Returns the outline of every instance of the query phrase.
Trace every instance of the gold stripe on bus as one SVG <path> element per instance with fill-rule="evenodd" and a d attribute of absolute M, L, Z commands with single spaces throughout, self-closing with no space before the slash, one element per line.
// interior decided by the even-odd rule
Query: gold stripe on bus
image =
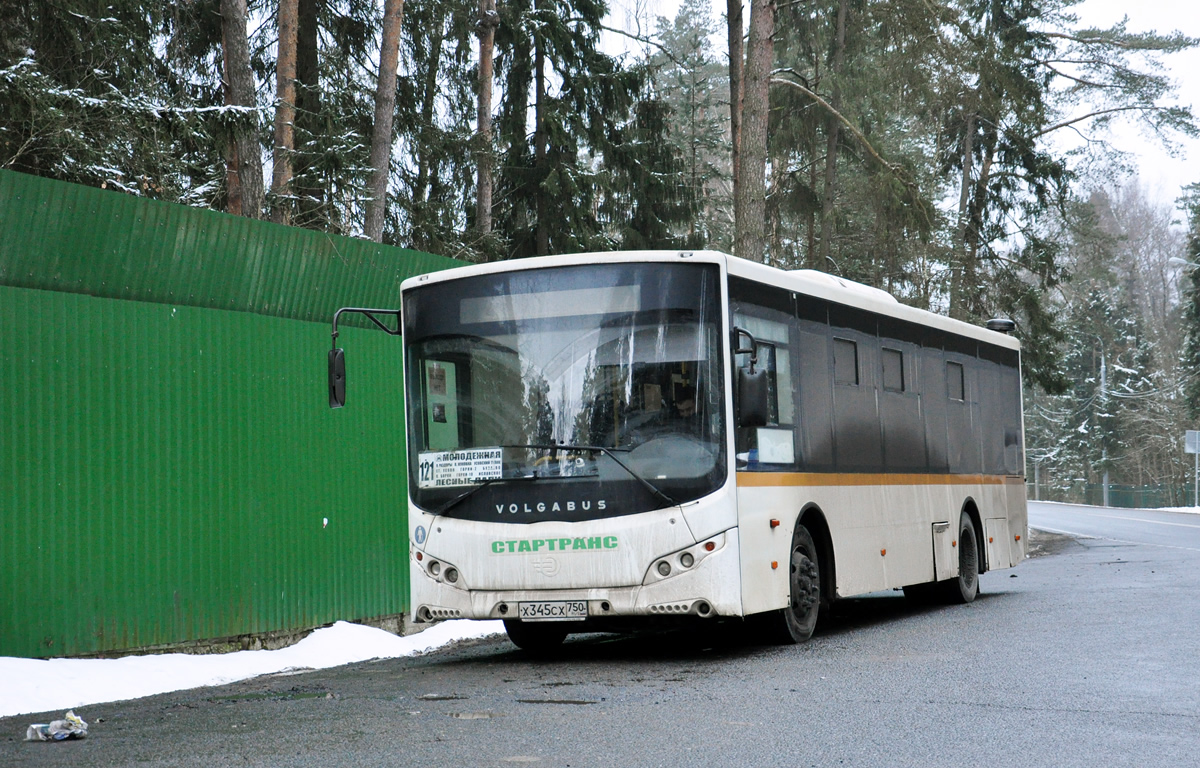
<path fill-rule="evenodd" d="M 1011 482 L 1024 482 L 1023 478 L 998 475 L 964 474 L 914 474 L 892 473 L 791 473 L 769 472 L 737 472 L 737 485 L 743 487 L 780 487 L 926 485 L 999 485 Z"/>

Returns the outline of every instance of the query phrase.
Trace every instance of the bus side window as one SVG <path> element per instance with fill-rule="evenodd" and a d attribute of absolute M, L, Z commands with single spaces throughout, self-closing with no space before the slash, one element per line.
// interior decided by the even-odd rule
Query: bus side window
<path fill-rule="evenodd" d="M 899 350 L 883 347 L 881 351 L 882 379 L 883 388 L 885 391 L 900 392 L 905 391 L 905 386 L 903 362 L 903 353 Z"/>
<path fill-rule="evenodd" d="M 796 405 L 792 366 L 792 318 L 769 308 L 754 306 L 752 315 L 736 312 L 734 319 L 737 327 L 746 328 L 756 338 L 757 370 L 765 371 L 767 378 L 768 412 L 766 426 L 737 428 L 735 435 L 736 454 L 740 465 L 751 467 L 758 465 L 768 465 L 776 468 L 795 465 L 797 453 L 795 443 Z M 749 367 L 749 354 L 737 355 L 736 365 L 743 368 Z"/>
<path fill-rule="evenodd" d="M 946 364 L 947 395 L 949 399 L 959 401 L 965 401 L 965 389 L 964 368 L 961 363 L 948 361 Z"/>
<path fill-rule="evenodd" d="M 834 373 L 835 383 L 840 385 L 857 386 L 859 382 L 859 375 L 857 343 L 855 341 L 834 337 Z"/>

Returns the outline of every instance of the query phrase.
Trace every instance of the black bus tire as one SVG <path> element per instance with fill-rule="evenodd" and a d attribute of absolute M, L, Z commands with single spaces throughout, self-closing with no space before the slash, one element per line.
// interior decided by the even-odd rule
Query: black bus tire
<path fill-rule="evenodd" d="M 957 542 L 959 565 L 959 572 L 958 576 L 943 583 L 944 595 L 948 602 L 959 604 L 971 603 L 979 592 L 979 554 L 975 530 L 971 517 L 964 511 L 960 516 L 959 532 Z"/>
<path fill-rule="evenodd" d="M 516 620 L 504 620 L 505 629 L 509 639 L 519 648 L 530 653 L 545 653 L 558 648 L 564 641 L 568 633 L 567 629 L 557 622 L 546 623 L 538 622 L 524 622 Z"/>
<path fill-rule="evenodd" d="M 797 524 L 793 534 L 789 563 L 789 605 L 780 611 L 776 622 L 779 640 L 786 644 L 794 644 L 806 641 L 813 635 L 820 611 L 821 599 L 820 567 L 818 550 L 810 533 L 803 525 Z"/>

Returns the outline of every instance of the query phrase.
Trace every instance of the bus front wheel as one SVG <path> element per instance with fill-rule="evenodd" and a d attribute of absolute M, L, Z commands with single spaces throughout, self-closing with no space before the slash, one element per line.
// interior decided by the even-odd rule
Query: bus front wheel
<path fill-rule="evenodd" d="M 979 586 L 979 553 L 974 525 L 970 516 L 964 511 L 960 516 L 960 520 L 958 540 L 959 572 L 957 577 L 947 580 L 940 585 L 944 590 L 944 596 L 950 603 L 970 603 L 977 597 Z"/>
<path fill-rule="evenodd" d="M 504 624 L 506 632 L 510 640 L 519 648 L 528 652 L 548 652 L 560 646 L 569 632 L 558 622 L 546 623 L 535 622 L 531 623 L 514 620 L 505 620 Z"/>
<path fill-rule="evenodd" d="M 820 568 L 818 551 L 813 539 L 806 527 L 798 523 L 793 534 L 789 568 L 789 605 L 782 610 L 778 623 L 780 640 L 790 644 L 805 642 L 813 635 L 817 621 L 821 600 Z"/>

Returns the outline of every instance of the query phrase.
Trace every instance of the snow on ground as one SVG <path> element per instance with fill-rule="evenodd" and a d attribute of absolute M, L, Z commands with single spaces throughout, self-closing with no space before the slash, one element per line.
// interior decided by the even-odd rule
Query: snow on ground
<path fill-rule="evenodd" d="M 61 712 L 87 705 L 143 697 L 161 693 L 199 687 L 221 685 L 257 676 L 292 670 L 328 668 L 356 662 L 421 654 L 459 640 L 484 637 L 504 632 L 501 621 L 447 621 L 408 637 L 400 637 L 379 629 L 342 621 L 315 631 L 291 647 L 268 651 L 242 651 L 225 654 L 196 655 L 179 653 L 130 656 L 114 659 L 31 659 L 0 656 L 0 717 L 47 711 Z"/>

